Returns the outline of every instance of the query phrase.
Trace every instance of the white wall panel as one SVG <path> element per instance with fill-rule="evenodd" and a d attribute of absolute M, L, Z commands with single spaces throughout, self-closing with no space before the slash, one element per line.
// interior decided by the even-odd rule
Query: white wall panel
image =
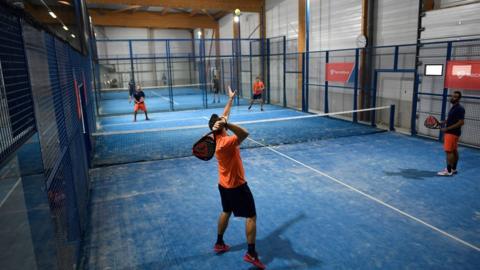
<path fill-rule="evenodd" d="M 259 13 L 243 13 L 240 17 L 241 29 L 241 38 L 260 38 L 260 30 L 259 23 L 260 25 L 259 18 Z"/>
<path fill-rule="evenodd" d="M 223 39 L 232 39 L 233 37 L 233 16 L 232 14 L 228 14 L 220 19 L 219 22 L 219 26 L 220 38 Z M 232 53 L 232 48 L 231 43 L 223 41 L 220 45 L 220 50 L 222 55 L 231 55 Z"/>
<path fill-rule="evenodd" d="M 310 50 L 315 51 L 320 50 L 333 49 L 352 48 L 356 47 L 356 38 L 361 32 L 362 2 L 357 0 L 311 0 L 310 5 L 310 14 L 311 18 L 310 25 Z"/>
<path fill-rule="evenodd" d="M 266 0 L 266 33 L 267 37 L 286 36 L 287 40 L 293 39 L 297 39 L 298 35 L 298 1 L 286 0 L 281 1 L 277 0 Z"/>
<path fill-rule="evenodd" d="M 435 8 L 444 8 L 456 6 L 461 5 L 469 4 L 471 3 L 480 2 L 479 0 L 435 0 Z"/>
<path fill-rule="evenodd" d="M 480 36 L 480 3 L 436 10 L 427 12 L 425 17 L 422 20 L 422 25 L 426 30 L 422 32 L 421 39 L 446 39 L 450 37 L 454 37 L 471 36 L 475 35 Z"/>
<path fill-rule="evenodd" d="M 375 8 L 375 23 L 374 28 L 375 32 L 374 37 L 374 45 L 378 46 L 385 45 L 411 44 L 416 42 L 418 21 L 418 0 L 404 0 L 400 1 L 396 0 L 377 0 Z"/>

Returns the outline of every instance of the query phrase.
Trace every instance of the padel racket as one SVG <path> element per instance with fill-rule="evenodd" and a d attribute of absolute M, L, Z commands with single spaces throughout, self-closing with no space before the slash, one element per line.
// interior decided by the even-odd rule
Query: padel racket
<path fill-rule="evenodd" d="M 192 154 L 198 158 L 202 160 L 207 161 L 211 159 L 214 156 L 216 148 L 216 144 L 214 136 L 213 131 L 211 131 L 203 136 L 203 137 L 194 144 L 192 148 Z"/>
<path fill-rule="evenodd" d="M 433 116 L 429 116 L 425 119 L 424 124 L 424 126 L 430 129 L 440 129 L 441 127 L 441 125 L 439 121 Z"/>

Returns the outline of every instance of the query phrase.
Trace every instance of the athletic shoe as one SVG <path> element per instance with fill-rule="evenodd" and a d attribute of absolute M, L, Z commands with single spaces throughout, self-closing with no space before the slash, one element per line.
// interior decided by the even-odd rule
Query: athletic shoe
<path fill-rule="evenodd" d="M 247 252 L 243 257 L 244 261 L 248 262 L 252 264 L 256 267 L 260 269 L 266 269 L 266 266 L 259 260 L 258 256 L 256 256 L 254 257 Z"/>
<path fill-rule="evenodd" d="M 445 168 L 444 170 L 437 173 L 437 175 L 442 176 L 452 176 L 453 174 L 453 172 L 448 172 L 447 168 L 446 170 Z"/>
<path fill-rule="evenodd" d="M 452 173 L 455 174 L 459 173 L 458 172 L 458 170 L 452 169 Z"/>
<path fill-rule="evenodd" d="M 261 107 L 261 111 L 264 111 L 263 107 L 262 109 Z"/>
<path fill-rule="evenodd" d="M 223 253 L 229 251 L 230 248 L 231 247 L 225 244 L 215 244 L 214 249 L 215 252 L 218 253 Z"/>

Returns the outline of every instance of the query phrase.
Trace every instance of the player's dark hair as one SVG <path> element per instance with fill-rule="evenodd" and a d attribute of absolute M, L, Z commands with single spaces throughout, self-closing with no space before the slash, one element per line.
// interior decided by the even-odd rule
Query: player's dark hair
<path fill-rule="evenodd" d="M 459 98 L 460 100 L 462 96 L 462 95 L 460 91 L 454 91 L 454 94 L 458 94 Z"/>
<path fill-rule="evenodd" d="M 216 114 L 212 114 L 209 121 L 209 126 L 210 130 L 212 130 L 215 123 L 220 120 L 220 117 Z"/>

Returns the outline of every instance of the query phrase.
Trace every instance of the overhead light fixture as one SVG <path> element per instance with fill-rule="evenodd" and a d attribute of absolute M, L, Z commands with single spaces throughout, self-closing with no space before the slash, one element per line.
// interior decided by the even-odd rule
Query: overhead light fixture
<path fill-rule="evenodd" d="M 63 29 L 66 31 L 68 31 L 69 30 L 67 26 L 65 25 L 63 25 Z"/>
<path fill-rule="evenodd" d="M 202 36 L 202 32 L 200 31 L 197 32 L 198 38 L 201 38 Z"/>
<path fill-rule="evenodd" d="M 59 1 L 57 2 L 65 5 L 71 6 L 71 3 L 67 1 Z"/>
<path fill-rule="evenodd" d="M 57 17 L 57 16 L 53 11 L 49 11 L 49 15 L 53 18 L 56 19 Z"/>
<path fill-rule="evenodd" d="M 240 20 L 239 16 L 234 16 L 234 18 L 233 18 L 235 23 L 238 23 Z"/>
<path fill-rule="evenodd" d="M 77 37 L 73 34 L 69 35 L 73 38 Z"/>

